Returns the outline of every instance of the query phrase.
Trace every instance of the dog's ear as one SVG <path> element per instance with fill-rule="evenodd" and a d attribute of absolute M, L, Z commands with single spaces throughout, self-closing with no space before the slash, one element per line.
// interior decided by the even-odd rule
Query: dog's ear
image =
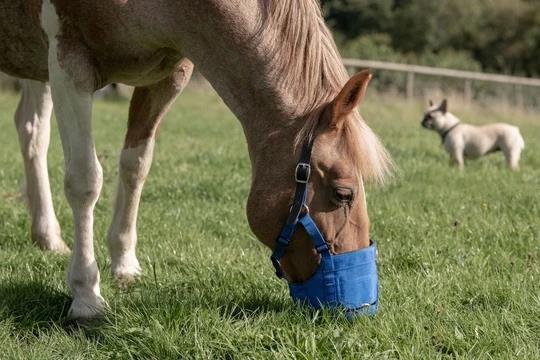
<path fill-rule="evenodd" d="M 430 99 L 428 102 L 429 106 L 432 107 L 433 105 L 433 101 Z"/>
<path fill-rule="evenodd" d="M 443 100 L 440 106 L 439 105 L 439 109 L 444 115 L 447 111 L 447 99 L 443 99 Z"/>

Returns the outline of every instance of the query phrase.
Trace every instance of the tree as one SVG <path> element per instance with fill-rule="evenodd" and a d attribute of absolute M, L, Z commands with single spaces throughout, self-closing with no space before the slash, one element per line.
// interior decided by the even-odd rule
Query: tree
<path fill-rule="evenodd" d="M 540 76 L 540 1 L 536 0 L 350 0 L 322 0 L 323 9 L 328 22 L 333 29 L 339 44 L 345 52 L 359 54 L 356 56 L 378 56 L 407 59 L 414 61 L 438 62 L 446 56 L 455 56 L 454 60 L 446 61 L 447 64 L 460 63 L 466 68 L 476 68 L 476 62 L 480 63 L 484 70 L 532 76 Z"/>
<path fill-rule="evenodd" d="M 392 12 L 393 0 L 322 0 L 322 6 L 326 17 L 331 27 L 348 39 L 367 34 L 385 32 L 387 31 L 392 19 Z"/>

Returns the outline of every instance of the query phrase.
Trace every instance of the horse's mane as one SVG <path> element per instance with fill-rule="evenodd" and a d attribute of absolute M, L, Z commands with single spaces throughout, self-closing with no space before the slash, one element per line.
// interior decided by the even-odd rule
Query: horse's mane
<path fill-rule="evenodd" d="M 320 107 L 333 99 L 349 78 L 331 34 L 323 19 L 318 0 L 276 0 L 274 1 L 262 1 L 263 13 L 262 25 L 259 33 L 269 55 L 270 69 L 278 79 L 280 87 L 289 91 L 294 98 L 295 103 L 301 114 L 308 115 L 316 112 Z M 350 156 L 357 165 L 364 180 L 382 182 L 389 172 L 391 162 L 388 154 L 376 136 L 355 111 L 355 119 L 346 123 L 343 133 L 342 141 Z M 318 117 L 306 116 L 306 123 L 296 142 L 300 145 L 317 125 Z"/>
<path fill-rule="evenodd" d="M 261 32 L 264 36 L 265 49 L 268 49 L 271 60 L 271 71 L 279 76 L 280 86 L 294 93 L 298 106 L 309 111 L 332 97 L 348 79 L 347 73 L 342 63 L 334 41 L 322 17 L 318 0 L 277 0 L 275 1 L 262 1 L 264 10 Z M 316 88 L 320 91 L 310 91 Z"/>

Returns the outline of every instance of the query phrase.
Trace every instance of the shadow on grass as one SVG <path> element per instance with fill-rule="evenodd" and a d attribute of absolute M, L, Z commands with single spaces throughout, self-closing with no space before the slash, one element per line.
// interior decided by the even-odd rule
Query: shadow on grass
<path fill-rule="evenodd" d="M 33 281 L 22 281 L 0 284 L 0 326 L 8 325 L 10 336 L 24 339 L 29 344 L 46 340 L 50 336 L 72 338 L 84 338 L 92 343 L 97 344 L 105 343 L 111 332 L 111 327 L 108 319 L 103 318 L 85 323 L 78 323 L 68 320 L 67 315 L 72 300 L 65 292 L 54 288 L 44 282 L 32 280 Z M 2 355 L 0 350 L 0 359 Z"/>
<path fill-rule="evenodd" d="M 0 283 L 0 322 L 6 321 L 13 324 L 15 331 L 34 333 L 36 337 L 40 332 L 63 328 L 68 333 L 80 327 L 66 319 L 71 300 L 68 294 L 49 285 L 45 282 L 37 280 L 24 281 L 19 280 Z M 192 300 L 188 302 L 178 299 L 179 294 L 177 289 L 165 287 L 154 290 L 141 297 L 136 294 L 127 294 L 129 301 L 121 301 L 119 305 L 129 312 L 143 314 L 151 304 L 156 308 L 167 308 L 179 306 L 199 306 L 208 310 L 217 310 L 221 316 L 239 320 L 247 318 L 263 316 L 269 314 L 276 314 L 287 311 L 289 307 L 278 299 L 270 298 L 253 294 L 239 297 L 229 296 L 220 300 L 208 292 L 203 295 L 204 299 Z M 102 326 L 106 328 L 108 323 L 114 320 L 115 314 L 110 312 L 106 318 L 89 324 L 81 324 L 87 337 L 99 339 L 101 335 L 99 330 Z M 186 292 L 185 296 L 190 297 Z"/>
<path fill-rule="evenodd" d="M 53 288 L 41 281 L 32 280 L 30 281 L 12 281 L 5 283 L 0 283 L 0 321 L 9 321 L 15 325 L 19 330 L 28 331 L 32 331 L 37 329 L 42 330 L 64 325 L 64 324 L 71 300 L 68 295 L 61 291 Z"/>

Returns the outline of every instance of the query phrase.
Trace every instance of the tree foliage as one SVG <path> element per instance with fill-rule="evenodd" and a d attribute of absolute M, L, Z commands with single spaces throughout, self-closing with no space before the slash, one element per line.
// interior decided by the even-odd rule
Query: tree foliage
<path fill-rule="evenodd" d="M 384 60 L 403 61 L 421 63 L 432 65 L 473 69 L 480 68 L 486 71 L 493 71 L 526 76 L 540 76 L 540 1 L 536 0 L 343 0 L 322 0 L 323 11 L 345 55 Z"/>

